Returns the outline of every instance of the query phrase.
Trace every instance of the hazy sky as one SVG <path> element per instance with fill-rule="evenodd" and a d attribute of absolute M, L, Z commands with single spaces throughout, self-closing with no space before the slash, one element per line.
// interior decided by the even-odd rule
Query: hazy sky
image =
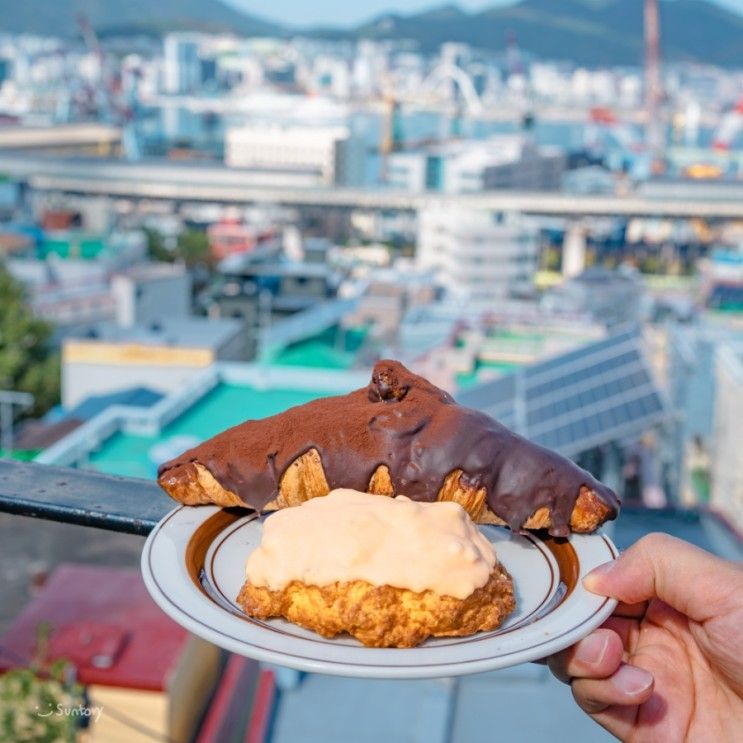
<path fill-rule="evenodd" d="M 336 25 L 351 25 L 368 19 L 380 13 L 391 10 L 402 13 L 412 13 L 420 10 L 445 4 L 448 0 L 269 0 L 222 0 L 228 4 L 263 17 L 295 25 L 329 24 Z M 514 0 L 460 0 L 456 3 L 466 9 L 475 10 L 496 5 L 508 4 Z M 719 4 L 734 9 L 743 14 L 743 0 L 712 0 Z M 554 1 L 559 6 L 559 0 Z"/>

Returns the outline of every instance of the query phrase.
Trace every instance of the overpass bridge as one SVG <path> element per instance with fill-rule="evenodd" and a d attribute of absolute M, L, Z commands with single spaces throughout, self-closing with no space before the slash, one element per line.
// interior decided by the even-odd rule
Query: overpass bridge
<path fill-rule="evenodd" d="M 643 195 L 580 195 L 557 193 L 499 191 L 462 194 L 418 193 L 375 188 L 315 187 L 265 184 L 255 172 L 215 165 L 152 161 L 130 162 L 120 160 L 34 157 L 18 153 L 0 153 L 0 173 L 26 182 L 31 189 L 38 190 L 145 200 L 159 199 L 186 202 L 213 202 L 243 204 L 267 203 L 303 207 L 323 207 L 399 211 L 415 211 L 430 207 L 451 207 L 495 211 L 516 211 L 528 214 L 572 217 L 593 216 L 730 219 L 743 219 L 743 200 L 734 186 L 726 193 L 715 187 L 707 200 L 697 192 L 687 197 L 681 192 L 670 197 Z"/>

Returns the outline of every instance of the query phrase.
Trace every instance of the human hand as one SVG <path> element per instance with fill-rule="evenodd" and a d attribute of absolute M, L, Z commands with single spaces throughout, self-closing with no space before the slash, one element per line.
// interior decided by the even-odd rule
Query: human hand
<path fill-rule="evenodd" d="M 601 627 L 575 645 L 546 660 L 555 677 L 571 685 L 577 704 L 605 729 L 624 741 L 740 741 L 743 718 L 743 568 L 666 534 L 651 534 L 638 541 L 615 561 L 601 566 L 584 578 L 584 586 L 592 592 L 615 598 L 620 602 L 612 616 Z"/>

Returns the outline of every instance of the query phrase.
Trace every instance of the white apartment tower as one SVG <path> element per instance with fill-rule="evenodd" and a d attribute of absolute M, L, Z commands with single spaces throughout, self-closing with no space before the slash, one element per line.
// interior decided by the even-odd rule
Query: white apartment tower
<path fill-rule="evenodd" d="M 490 301 L 525 295 L 532 291 L 537 262 L 537 233 L 529 220 L 518 213 L 489 212 L 485 210 L 470 210 L 448 207 L 432 206 L 419 211 L 416 261 L 421 268 L 436 269 L 443 284 L 456 294 L 467 297 L 474 302 L 486 304 Z"/>

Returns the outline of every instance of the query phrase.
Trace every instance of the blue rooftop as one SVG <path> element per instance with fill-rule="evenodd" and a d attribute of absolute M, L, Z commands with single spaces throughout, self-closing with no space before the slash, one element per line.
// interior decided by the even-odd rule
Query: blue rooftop
<path fill-rule="evenodd" d="M 107 408 L 113 405 L 118 405 L 138 407 L 149 407 L 162 399 L 163 395 L 148 388 L 142 387 L 136 387 L 105 395 L 90 396 L 67 413 L 67 417 L 76 418 L 82 420 L 89 420 Z"/>

